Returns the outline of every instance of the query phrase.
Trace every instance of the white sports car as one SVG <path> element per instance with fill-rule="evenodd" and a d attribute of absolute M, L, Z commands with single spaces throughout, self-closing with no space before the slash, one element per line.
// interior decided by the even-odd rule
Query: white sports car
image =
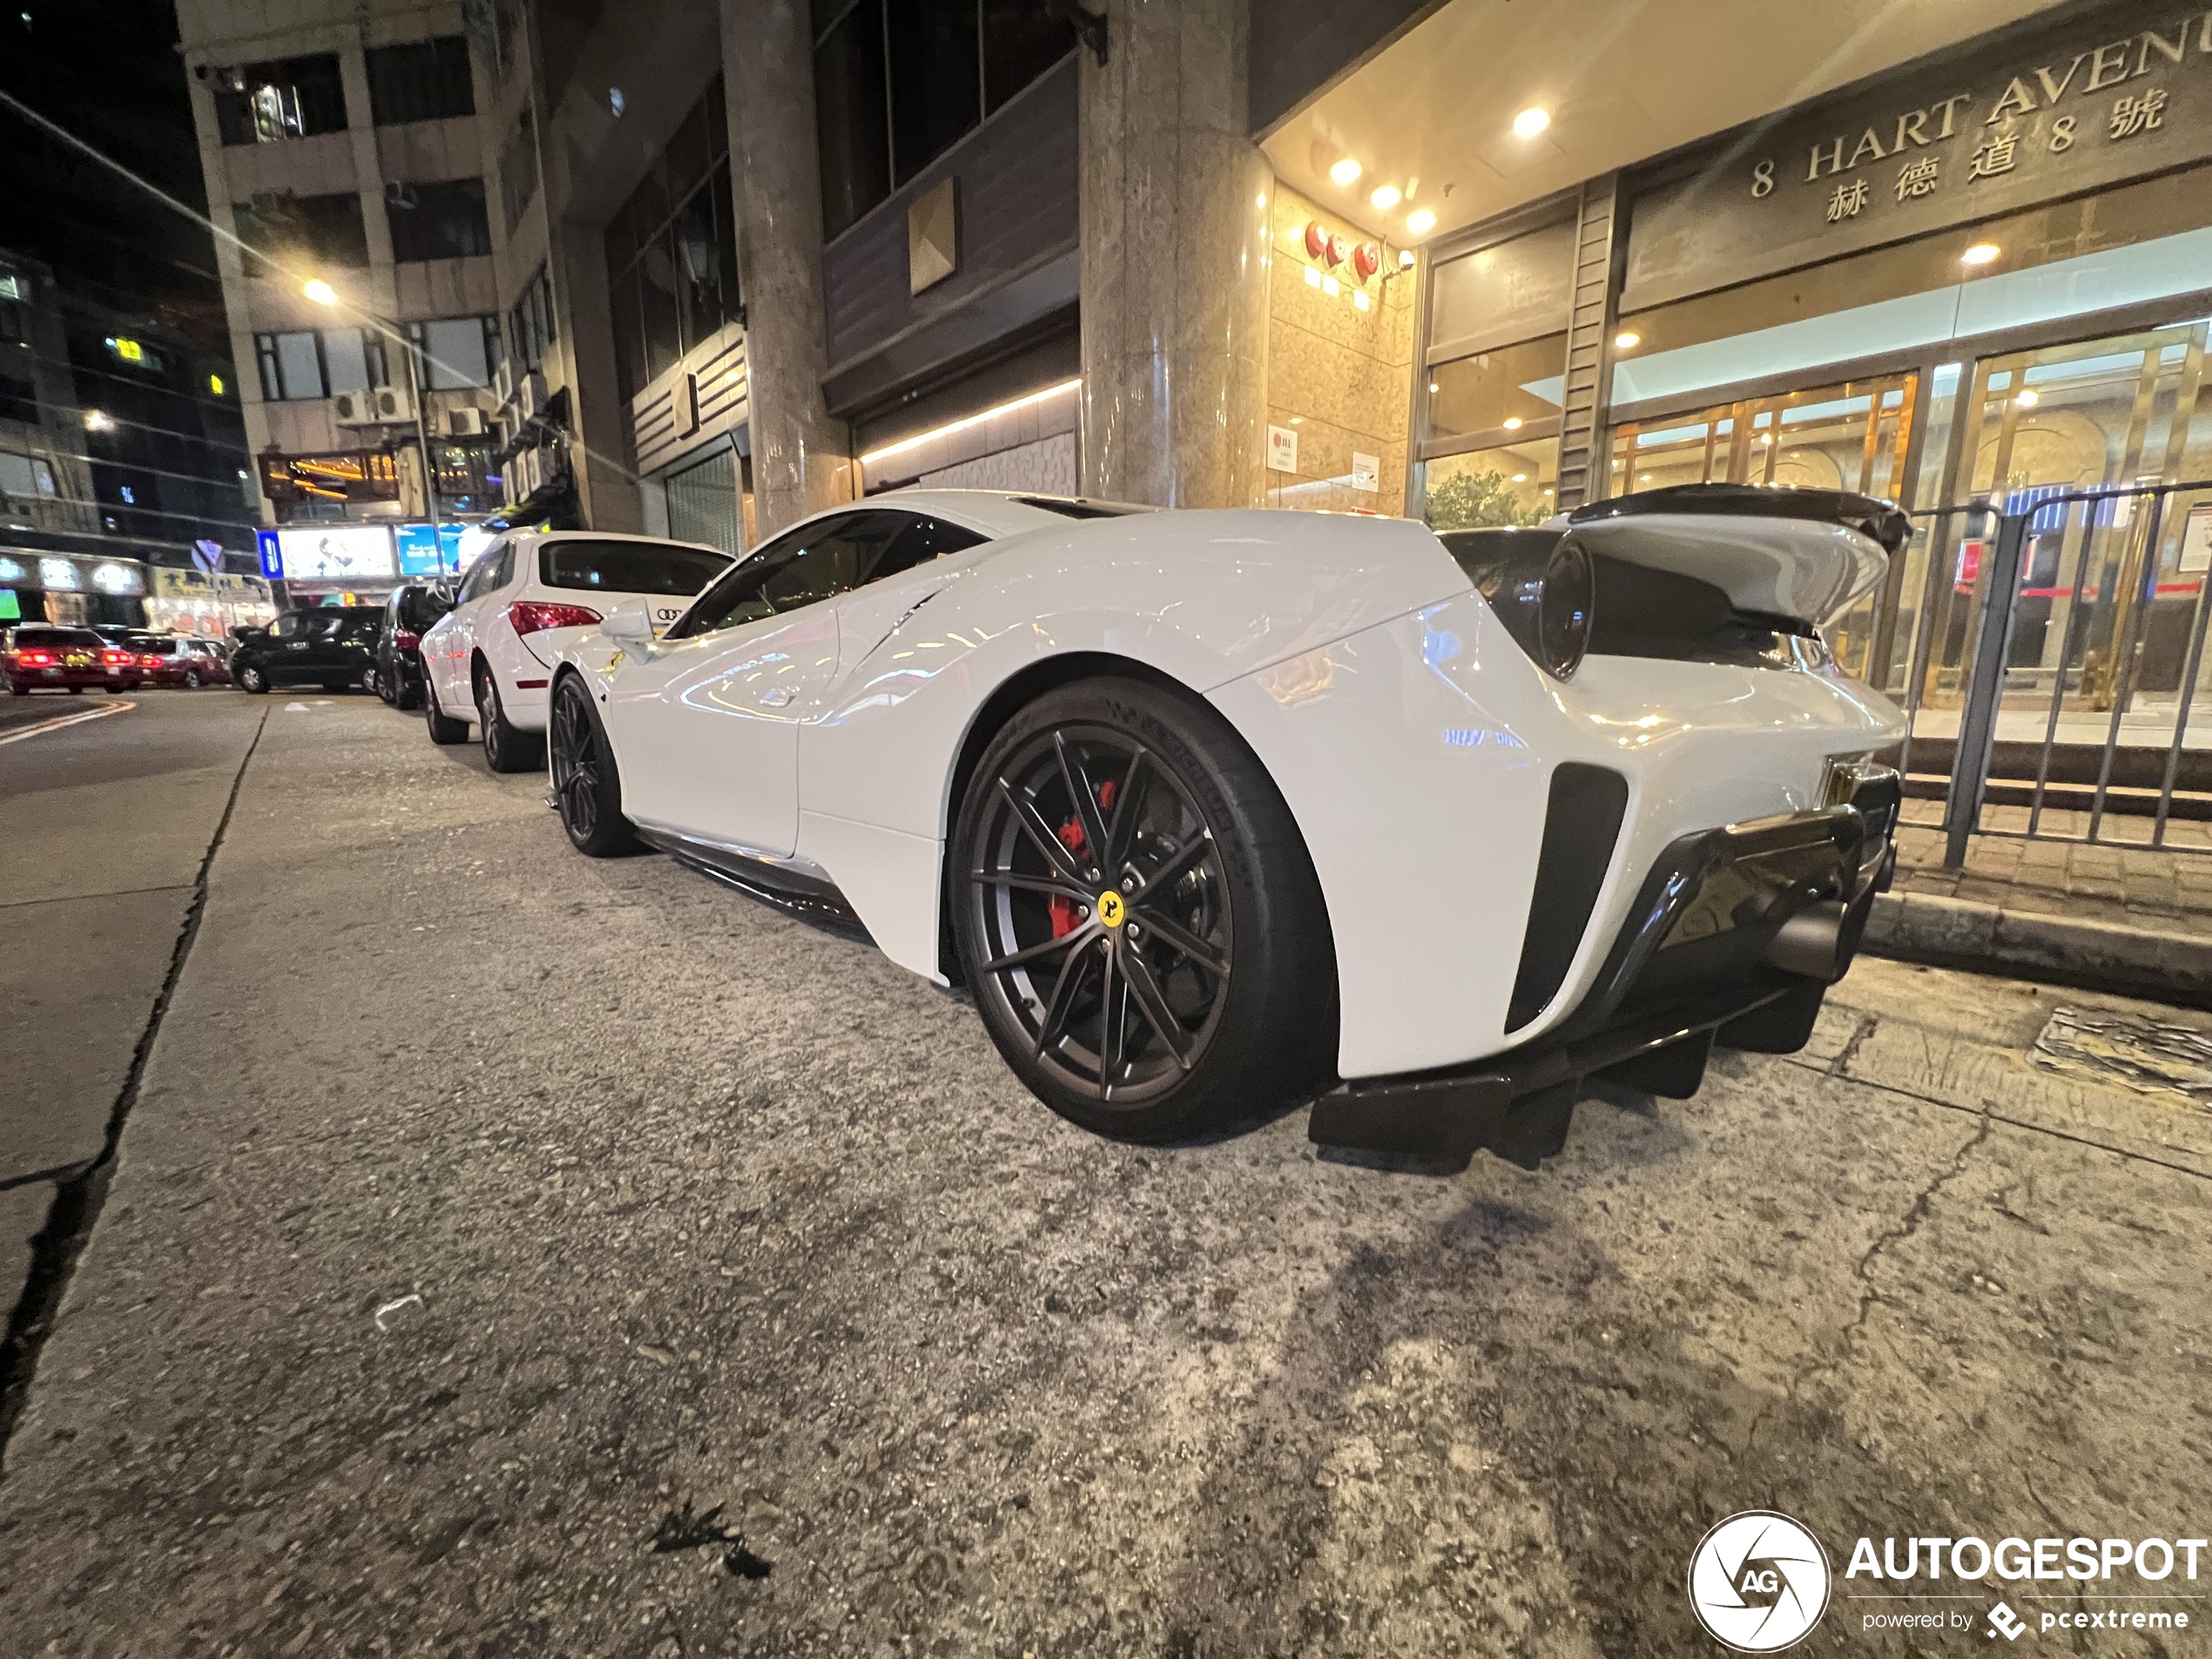
<path fill-rule="evenodd" d="M 1805 1042 L 1826 986 L 1845 970 L 1888 862 L 1898 779 L 1871 758 L 1902 731 L 1897 709 L 1838 670 L 1815 629 L 1878 581 L 1906 526 L 1888 503 L 1832 493 L 1698 485 L 1595 504 L 1541 529 L 1433 533 L 1417 522 L 1268 511 L 1166 511 L 989 492 L 900 490 L 814 516 L 739 560 L 658 637 L 643 606 L 618 606 L 550 669 L 552 792 L 572 843 L 601 857 L 649 844 L 767 900 L 864 930 L 891 959 L 941 983 L 962 981 L 1009 1065 L 1049 1105 L 1084 1126 L 1136 1139 L 1176 1138 L 1334 1082 L 1310 1120 L 1318 1142 L 1463 1158 L 1482 1146 L 1527 1164 L 1559 1149 L 1581 1081 L 1596 1073 L 1677 1097 L 1695 1092 L 1712 1043 L 1788 1052 Z"/>

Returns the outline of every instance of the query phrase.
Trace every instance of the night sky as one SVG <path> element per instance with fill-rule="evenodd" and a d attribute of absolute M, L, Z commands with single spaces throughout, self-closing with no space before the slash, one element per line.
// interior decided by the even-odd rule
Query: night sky
<path fill-rule="evenodd" d="M 149 314 L 190 334 L 211 351 L 227 354 L 228 344 L 211 238 L 205 230 L 0 106 L 0 243 L 49 262 L 64 287 L 127 312 Z M 0 86 L 198 211 L 205 211 L 205 190 L 171 0 L 0 0 Z"/>

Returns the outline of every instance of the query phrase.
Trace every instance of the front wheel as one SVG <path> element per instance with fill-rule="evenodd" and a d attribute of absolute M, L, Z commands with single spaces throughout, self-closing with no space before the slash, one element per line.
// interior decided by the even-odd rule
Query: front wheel
<path fill-rule="evenodd" d="M 550 772 L 556 803 L 566 833 L 578 852 L 597 859 L 640 851 L 642 846 L 622 812 L 619 776 L 605 733 L 583 685 L 573 677 L 563 680 L 554 694 L 549 731 Z"/>
<path fill-rule="evenodd" d="M 1131 681 L 1097 679 L 1055 690 L 1018 714 L 988 747 L 964 792 L 954 836 L 950 881 L 956 943 L 968 982 L 995 1042 L 1022 1081 L 1057 1112 L 1093 1130 L 1140 1142 L 1177 1139 L 1277 1105 L 1318 1080 L 1332 1062 L 1335 1026 L 1333 947 L 1319 887 L 1295 820 L 1259 762 L 1221 717 L 1197 700 Z"/>
<path fill-rule="evenodd" d="M 235 682 L 239 688 L 250 694 L 266 695 L 271 687 L 263 669 L 250 664 L 239 667 L 235 673 Z"/>
<path fill-rule="evenodd" d="M 505 716 L 495 679 L 489 668 L 478 675 L 476 688 L 479 725 L 484 754 L 490 771 L 509 774 L 535 769 L 545 764 L 542 738 L 517 728 Z"/>

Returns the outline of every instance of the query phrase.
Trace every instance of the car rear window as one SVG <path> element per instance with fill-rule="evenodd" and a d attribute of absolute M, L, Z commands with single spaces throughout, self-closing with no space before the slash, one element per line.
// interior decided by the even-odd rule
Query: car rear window
<path fill-rule="evenodd" d="M 98 636 L 88 630 L 76 630 L 49 628 L 20 628 L 12 636 L 13 648 L 78 649 L 103 647 L 106 643 Z"/>
<path fill-rule="evenodd" d="M 703 550 L 640 542 L 563 540 L 549 543 L 540 550 L 541 583 L 547 587 L 631 594 L 694 596 L 731 563 L 726 556 Z"/>

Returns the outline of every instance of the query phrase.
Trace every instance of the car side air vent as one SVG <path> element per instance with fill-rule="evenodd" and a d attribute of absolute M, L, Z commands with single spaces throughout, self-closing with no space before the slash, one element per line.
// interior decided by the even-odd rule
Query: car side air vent
<path fill-rule="evenodd" d="M 1559 992 L 1587 931 L 1615 849 L 1629 798 L 1625 777 L 1607 767 L 1568 761 L 1555 767 L 1551 779 L 1545 827 L 1523 948 L 1506 1022 L 1509 1033 L 1531 1022 Z"/>

